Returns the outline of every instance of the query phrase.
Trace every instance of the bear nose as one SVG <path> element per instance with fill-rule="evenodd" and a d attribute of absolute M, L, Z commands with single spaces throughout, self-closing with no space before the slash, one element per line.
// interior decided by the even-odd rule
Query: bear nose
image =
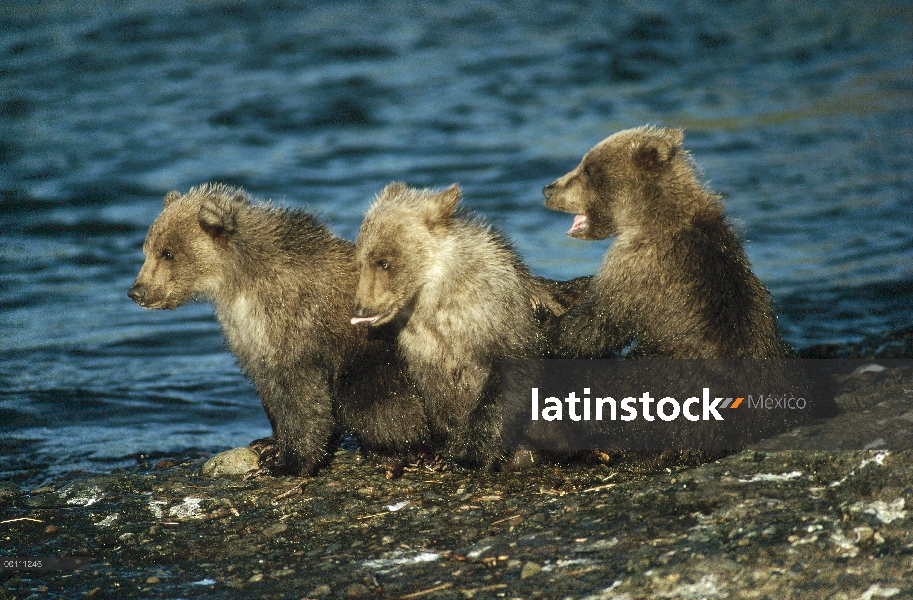
<path fill-rule="evenodd" d="M 356 304 L 352 311 L 351 316 L 358 318 L 363 318 L 371 316 L 371 312 L 366 309 L 359 304 Z"/>
<path fill-rule="evenodd" d="M 128 295 L 132 300 L 138 304 L 142 304 L 145 298 L 146 293 L 143 287 L 139 284 L 135 284 L 128 290 Z"/>
<path fill-rule="evenodd" d="M 546 200 L 550 199 L 550 198 L 554 192 L 557 182 L 553 182 L 546 186 L 542 190 Z"/>

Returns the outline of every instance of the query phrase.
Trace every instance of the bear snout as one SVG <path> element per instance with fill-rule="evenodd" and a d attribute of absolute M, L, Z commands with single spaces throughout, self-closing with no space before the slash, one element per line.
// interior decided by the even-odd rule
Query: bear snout
<path fill-rule="evenodd" d="M 144 286 L 138 283 L 134 283 L 134 285 L 130 288 L 128 292 L 128 296 L 138 305 L 143 306 L 145 302 L 146 296 L 146 292 Z"/>
<path fill-rule="evenodd" d="M 374 316 L 374 311 L 364 307 L 360 304 L 356 304 L 352 311 L 352 318 L 357 319 L 365 319 Z"/>
<path fill-rule="evenodd" d="M 557 180 L 544 187 L 542 191 L 547 201 L 551 199 L 551 197 L 554 193 L 557 186 Z"/>
<path fill-rule="evenodd" d="M 542 188 L 545 199 L 544 204 L 546 208 L 557 211 L 564 212 L 578 212 L 568 206 L 566 190 L 568 186 L 562 180 L 565 178 L 561 178 Z"/>
<path fill-rule="evenodd" d="M 356 304 L 352 311 L 351 316 L 357 318 L 363 318 L 371 316 L 371 311 L 367 309 L 360 304 Z"/>
<path fill-rule="evenodd" d="M 357 325 L 361 324 L 366 325 L 372 325 L 378 322 L 383 315 L 377 314 L 377 311 L 365 307 L 358 303 L 357 302 L 351 313 L 351 317 L 350 321 L 352 325 Z"/>

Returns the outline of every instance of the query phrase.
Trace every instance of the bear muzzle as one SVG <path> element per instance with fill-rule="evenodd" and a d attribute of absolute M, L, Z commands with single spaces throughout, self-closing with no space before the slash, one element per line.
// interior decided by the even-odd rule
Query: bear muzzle
<path fill-rule="evenodd" d="M 375 311 L 362 306 L 361 304 L 356 304 L 351 314 L 351 325 L 357 325 L 361 324 L 368 325 L 372 325 L 377 323 L 384 315 L 379 314 Z"/>
<path fill-rule="evenodd" d="M 542 191 L 546 199 L 546 205 L 554 193 L 557 186 L 557 180 L 544 187 Z"/>
<path fill-rule="evenodd" d="M 545 197 L 545 207 L 549 209 L 561 212 L 566 212 L 573 213 L 578 212 L 574 207 L 570 206 L 567 200 L 566 185 L 562 183 L 562 178 L 546 186 L 542 190 Z"/>
<path fill-rule="evenodd" d="M 128 290 L 128 295 L 134 302 L 140 306 L 145 306 L 146 300 L 146 292 L 145 288 L 142 284 L 138 283 L 134 283 L 132 287 Z"/>

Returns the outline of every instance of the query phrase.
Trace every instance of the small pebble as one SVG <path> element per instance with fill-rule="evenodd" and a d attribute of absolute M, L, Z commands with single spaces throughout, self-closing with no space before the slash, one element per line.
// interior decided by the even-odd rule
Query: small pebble
<path fill-rule="evenodd" d="M 261 533 L 265 537 L 272 537 L 277 535 L 289 529 L 287 523 L 275 523 L 264 528 Z"/>
<path fill-rule="evenodd" d="M 346 597 L 364 597 L 372 594 L 366 585 L 358 583 L 354 583 L 349 586 L 346 590 Z"/>
<path fill-rule="evenodd" d="M 154 467 L 155 470 L 165 470 L 177 466 L 178 462 L 173 459 L 162 459 L 155 464 Z"/>
<path fill-rule="evenodd" d="M 526 579 L 535 575 L 539 573 L 542 569 L 542 567 L 536 563 L 532 562 L 528 562 L 524 564 L 520 575 L 521 579 Z"/>

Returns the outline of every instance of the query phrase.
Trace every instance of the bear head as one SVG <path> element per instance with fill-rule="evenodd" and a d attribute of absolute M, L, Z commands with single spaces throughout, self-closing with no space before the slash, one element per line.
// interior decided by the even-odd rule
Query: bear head
<path fill-rule="evenodd" d="M 356 240 L 356 263 L 359 279 L 351 323 L 377 326 L 391 321 L 408 310 L 418 293 L 436 268 L 437 247 L 461 197 L 460 189 L 456 185 L 439 192 L 411 188 L 401 183 L 391 183 L 383 189 L 367 213 Z"/>
<path fill-rule="evenodd" d="M 554 210 L 576 214 L 568 235 L 577 239 L 596 240 L 615 235 L 642 216 L 649 218 L 649 211 L 660 208 L 644 206 L 643 199 L 645 194 L 656 196 L 651 190 L 664 183 L 675 169 L 675 163 L 686 155 L 681 149 L 684 133 L 679 129 L 660 128 L 645 126 L 619 132 L 605 139 L 589 151 L 575 169 L 544 188 L 545 206 Z"/>
<path fill-rule="evenodd" d="M 193 189 L 185 195 L 173 190 L 165 197 L 163 210 L 150 227 L 143 246 L 145 261 L 128 295 L 140 306 L 150 309 L 174 309 L 198 297 L 212 299 L 222 282 L 226 249 L 236 231 L 238 211 L 250 202 L 243 191 L 217 184 L 207 184 Z"/>

